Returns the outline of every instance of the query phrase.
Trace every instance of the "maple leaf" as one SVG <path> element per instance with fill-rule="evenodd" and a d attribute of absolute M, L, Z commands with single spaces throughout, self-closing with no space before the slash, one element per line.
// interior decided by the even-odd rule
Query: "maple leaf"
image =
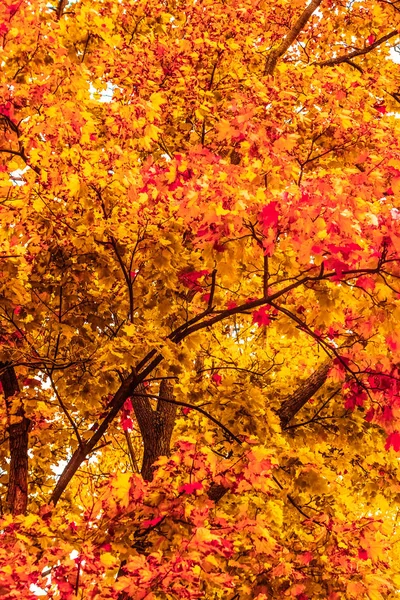
<path fill-rule="evenodd" d="M 221 384 L 222 380 L 222 376 L 218 373 L 214 373 L 211 378 L 214 383 L 218 386 Z"/>
<path fill-rule="evenodd" d="M 259 223 L 261 224 L 264 230 L 268 230 L 270 228 L 276 228 L 278 222 L 279 214 L 277 208 L 278 203 L 276 201 L 272 201 L 263 207 L 258 216 Z"/>
<path fill-rule="evenodd" d="M 379 113 L 383 115 L 386 114 L 387 110 L 386 105 L 377 103 L 374 106 L 374 107 Z"/>
<path fill-rule="evenodd" d="M 386 440 L 385 447 L 386 450 L 388 450 L 392 447 L 395 452 L 398 452 L 400 449 L 400 433 L 396 431 L 389 434 Z"/>
<path fill-rule="evenodd" d="M 202 286 L 200 285 L 198 280 L 205 277 L 210 273 L 206 269 L 201 271 L 186 271 L 180 274 L 179 277 L 180 281 L 187 287 L 192 290 L 198 291 L 202 289 Z"/>
<path fill-rule="evenodd" d="M 124 431 L 132 430 L 133 428 L 133 423 L 130 417 L 127 416 L 121 420 L 121 424 Z"/>
<path fill-rule="evenodd" d="M 156 517 L 152 519 L 144 520 L 141 525 L 145 529 L 153 528 L 160 523 L 163 519 L 163 517 Z"/>
<path fill-rule="evenodd" d="M 270 325 L 271 321 L 271 315 L 269 311 L 269 307 L 268 306 L 264 306 L 259 309 L 253 312 L 252 317 L 253 323 L 258 325 L 259 327 L 266 326 Z"/>
<path fill-rule="evenodd" d="M 192 482 L 194 483 L 185 484 L 179 487 L 178 490 L 179 493 L 189 494 L 193 494 L 196 490 L 202 490 L 203 486 L 201 482 Z"/>

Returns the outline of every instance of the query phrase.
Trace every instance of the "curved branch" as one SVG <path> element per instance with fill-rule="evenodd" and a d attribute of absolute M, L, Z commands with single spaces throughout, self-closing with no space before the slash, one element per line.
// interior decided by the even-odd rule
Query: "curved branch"
<path fill-rule="evenodd" d="M 229 437 L 235 441 L 240 445 L 242 445 L 242 441 L 230 430 L 217 419 L 211 415 L 206 411 L 203 408 L 183 402 L 174 400 L 171 398 L 156 396 L 157 395 L 146 394 L 150 397 L 156 398 L 161 401 L 188 408 L 195 410 L 199 412 L 205 416 L 223 430 Z M 132 394 L 133 397 L 137 394 Z"/>
<path fill-rule="evenodd" d="M 334 66 L 343 63 L 348 63 L 355 67 L 359 69 L 357 65 L 353 64 L 350 62 L 353 58 L 367 54 L 376 48 L 396 35 L 400 35 L 397 29 L 379 39 L 374 42 L 365 48 L 355 50 L 347 54 L 333 58 L 321 62 L 313 63 L 319 66 Z"/>

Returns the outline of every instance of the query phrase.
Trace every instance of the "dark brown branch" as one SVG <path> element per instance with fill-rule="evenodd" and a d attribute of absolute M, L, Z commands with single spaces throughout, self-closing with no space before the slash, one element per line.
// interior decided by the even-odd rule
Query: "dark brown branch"
<path fill-rule="evenodd" d="M 338 388 L 323 402 L 319 409 L 315 412 L 311 418 L 305 421 L 286 426 L 284 429 L 286 431 L 291 429 L 295 429 L 309 424 L 316 423 L 322 425 L 319 421 L 323 418 L 318 416 L 321 412 L 338 393 L 340 392 L 341 388 Z"/>
<path fill-rule="evenodd" d="M 68 0 L 59 0 L 58 5 L 56 10 L 57 20 L 60 20 L 63 14 L 65 8 L 68 2 Z"/>
<path fill-rule="evenodd" d="M 301 409 L 325 383 L 327 379 L 328 373 L 332 365 L 332 360 L 328 360 L 320 365 L 318 369 L 309 377 L 300 384 L 295 391 L 284 400 L 277 412 L 283 429 L 287 426 L 292 419 Z"/>
<path fill-rule="evenodd" d="M 367 54 L 376 48 L 396 35 L 400 35 L 399 34 L 397 29 L 379 39 L 374 42 L 368 46 L 362 49 L 357 49 L 352 51 L 347 54 L 316 63 L 319 66 L 334 66 L 343 63 L 348 63 L 357 68 L 358 68 L 355 64 L 350 62 L 353 58 Z"/>
<path fill-rule="evenodd" d="M 134 306 L 134 302 L 133 289 L 132 281 L 125 264 L 122 259 L 118 247 L 116 240 L 111 236 L 111 244 L 114 250 L 116 256 L 121 268 L 128 290 L 129 300 L 129 320 L 133 323 Z"/>
<path fill-rule="evenodd" d="M 312 0 L 308 6 L 307 6 L 285 38 L 281 43 L 279 47 L 271 51 L 267 57 L 264 71 L 264 75 L 272 75 L 276 66 L 278 59 L 283 56 L 299 35 L 311 17 L 312 15 L 322 2 L 322 0 Z"/>
<path fill-rule="evenodd" d="M 59 393 L 55 384 L 52 376 L 52 372 L 48 369 L 46 369 L 47 374 L 50 380 L 51 385 L 54 393 L 62 410 L 66 416 L 73 429 L 79 445 L 83 450 L 83 443 L 76 425 L 65 405 Z"/>
<path fill-rule="evenodd" d="M 100 423 L 96 423 L 91 427 L 92 435 L 87 441 L 82 448 L 78 447 L 66 466 L 59 479 L 50 498 L 49 502 L 55 505 L 68 485 L 72 478 L 90 453 L 96 446 L 99 441 L 107 430 L 110 424 L 114 419 L 122 408 L 124 403 L 133 393 L 139 384 L 143 382 L 150 373 L 164 360 L 161 354 L 156 355 L 148 365 L 138 376 L 135 370 L 121 384 L 108 407 L 107 412 Z"/>
<path fill-rule="evenodd" d="M 264 253 L 263 264 L 264 262 L 263 282 L 263 296 L 266 298 L 268 295 L 269 272 L 269 270 L 268 255 Z"/>
<path fill-rule="evenodd" d="M 5 115 L 0 116 L 10 129 L 16 134 L 18 143 L 19 150 L 15 151 L 11 149 L 1 149 L 0 152 L 7 153 L 18 156 L 25 162 L 25 164 L 38 174 L 40 174 L 40 170 L 39 167 L 30 164 L 29 159 L 26 155 L 24 146 L 21 141 L 21 132 L 17 124 L 14 123 L 9 117 Z"/>
<path fill-rule="evenodd" d="M 214 296 L 215 292 L 216 282 L 216 277 L 217 271 L 218 270 L 214 269 L 211 276 L 212 277 L 210 294 L 208 302 L 208 310 L 211 311 L 213 307 Z"/>

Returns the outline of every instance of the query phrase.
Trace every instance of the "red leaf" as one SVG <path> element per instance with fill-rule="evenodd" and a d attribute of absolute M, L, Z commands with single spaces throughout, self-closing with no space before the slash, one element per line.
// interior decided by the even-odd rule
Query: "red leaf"
<path fill-rule="evenodd" d="M 368 46 L 369 45 L 370 45 L 374 43 L 375 39 L 376 39 L 374 34 L 370 34 L 367 39 Z"/>
<path fill-rule="evenodd" d="M 275 228 L 277 226 L 279 214 L 276 208 L 278 202 L 273 201 L 263 207 L 263 208 L 259 214 L 258 219 L 261 225 L 266 229 L 271 227 Z"/>
<path fill-rule="evenodd" d="M 23 381 L 23 385 L 25 386 L 34 387 L 41 384 L 40 380 L 32 378 L 25 378 Z"/>
<path fill-rule="evenodd" d="M 390 449 L 391 446 L 397 453 L 400 449 L 400 433 L 396 431 L 389 435 L 386 441 L 385 447 L 386 451 Z"/>
<path fill-rule="evenodd" d="M 125 402 L 123 407 L 125 411 L 127 411 L 129 412 L 133 410 L 133 406 L 132 403 L 131 398 L 128 398 Z"/>
<path fill-rule="evenodd" d="M 209 270 L 204 270 L 200 271 L 184 272 L 179 275 L 179 279 L 185 286 L 189 288 L 197 291 L 202 289 L 198 281 L 201 278 L 209 274 Z"/>
<path fill-rule="evenodd" d="M 226 307 L 227 305 L 227 309 L 229 310 L 237 307 L 237 303 L 234 301 L 228 301 Z"/>
<path fill-rule="evenodd" d="M 385 114 L 387 111 L 386 106 L 384 104 L 380 104 L 376 103 L 373 107 L 374 108 L 381 114 Z"/>
<path fill-rule="evenodd" d="M 388 346 L 393 352 L 399 349 L 399 341 L 394 335 L 390 335 L 386 337 L 386 341 L 388 345 Z"/>
<path fill-rule="evenodd" d="M 325 262 L 325 266 L 327 270 L 334 270 L 336 274 L 330 278 L 333 280 L 337 280 L 341 278 L 343 274 L 343 271 L 345 271 L 349 269 L 349 265 L 345 263 L 339 259 L 333 257 L 329 257 Z"/>
<path fill-rule="evenodd" d="M 133 429 L 133 423 L 130 417 L 126 417 L 122 419 L 122 427 L 124 431 L 131 430 Z"/>
<path fill-rule="evenodd" d="M 218 387 L 220 385 L 222 381 L 222 377 L 218 373 L 214 373 L 211 378 Z"/>
<path fill-rule="evenodd" d="M 142 525 L 142 527 L 146 529 L 155 527 L 156 525 L 162 521 L 162 517 L 156 517 L 156 518 L 143 521 L 141 525 Z"/>
<path fill-rule="evenodd" d="M 374 408 L 370 408 L 365 415 L 365 420 L 368 422 L 372 422 L 372 421 L 374 418 L 375 414 L 375 410 Z"/>
<path fill-rule="evenodd" d="M 189 414 L 190 413 L 192 409 L 188 407 L 184 407 L 183 409 L 182 407 L 182 412 L 185 416 Z"/>
<path fill-rule="evenodd" d="M 304 565 L 307 565 L 312 561 L 313 557 L 312 553 L 309 551 L 307 551 L 305 552 L 299 556 L 299 562 Z"/>
<path fill-rule="evenodd" d="M 253 323 L 258 325 L 259 327 L 264 326 L 268 326 L 271 322 L 271 317 L 268 311 L 268 308 L 269 307 L 265 306 L 260 308 L 260 309 L 253 312 Z"/>
<path fill-rule="evenodd" d="M 368 554 L 366 550 L 361 548 L 358 551 L 358 558 L 362 560 L 367 560 L 368 558 Z"/>
<path fill-rule="evenodd" d="M 356 284 L 358 286 L 362 288 L 367 291 L 373 291 L 375 287 L 375 283 L 376 283 L 374 278 L 370 276 L 362 276 L 357 279 Z"/>
<path fill-rule="evenodd" d="M 203 486 L 201 482 L 192 482 L 194 483 L 185 484 L 181 486 L 178 490 L 179 493 L 191 494 L 195 492 L 197 490 L 202 490 Z"/>

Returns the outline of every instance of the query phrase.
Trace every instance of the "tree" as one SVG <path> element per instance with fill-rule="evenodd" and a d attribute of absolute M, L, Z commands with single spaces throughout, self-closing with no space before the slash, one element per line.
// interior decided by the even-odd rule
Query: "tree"
<path fill-rule="evenodd" d="M 49 1 L 4 0 L 1 6 L 0 188 L 1 442 L 0 593 L 2 597 L 107 600 L 323 598 L 395 598 L 400 584 L 399 529 L 398 525 L 400 425 L 400 227 L 399 66 L 393 58 L 400 35 L 400 8 L 396 0 L 244 0 L 239 2 L 220 0 L 103 0 Z"/>

